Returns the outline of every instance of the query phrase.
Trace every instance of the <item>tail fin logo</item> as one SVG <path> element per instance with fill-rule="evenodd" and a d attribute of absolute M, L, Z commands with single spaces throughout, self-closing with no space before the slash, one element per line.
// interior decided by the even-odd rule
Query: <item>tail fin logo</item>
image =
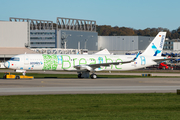
<path fill-rule="evenodd" d="M 154 51 L 156 53 L 152 56 L 157 56 L 157 54 L 161 53 L 161 50 L 158 50 L 156 46 L 155 47 L 154 43 L 152 43 L 152 48 Z"/>
<path fill-rule="evenodd" d="M 161 40 L 160 44 L 160 48 L 162 48 L 164 39 L 165 39 L 165 36 L 163 34 Z"/>

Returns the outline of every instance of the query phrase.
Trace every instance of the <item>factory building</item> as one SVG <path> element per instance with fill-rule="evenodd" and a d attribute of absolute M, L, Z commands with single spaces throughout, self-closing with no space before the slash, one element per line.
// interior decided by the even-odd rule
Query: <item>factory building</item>
<path fill-rule="evenodd" d="M 37 53 L 58 54 L 66 54 L 71 53 L 75 54 L 84 49 L 88 49 L 89 53 L 94 53 L 105 48 L 107 48 L 111 53 L 120 54 L 124 54 L 128 52 L 134 52 L 143 51 L 147 47 L 154 37 L 140 36 L 98 36 L 98 33 L 96 31 L 96 21 L 90 20 L 77 19 L 57 17 L 56 22 L 57 23 L 53 23 L 53 21 L 46 20 L 42 20 L 23 18 L 14 18 L 10 17 L 8 21 L 0 21 L 0 39 L 1 41 L 0 48 L 7 47 L 14 48 L 12 47 L 19 48 L 24 48 L 33 49 L 33 51 L 40 51 Z M 179 40 L 165 40 L 164 50 L 168 51 L 169 50 L 173 51 L 174 50 L 179 50 L 180 46 L 178 44 Z M 27 51 L 27 49 L 21 51 Z M 67 50 L 64 53 L 63 50 Z M 30 51 L 26 52 L 30 54 Z M 0 56 L 5 56 L 4 54 Z"/>
<path fill-rule="evenodd" d="M 98 47 L 99 51 L 101 49 L 107 48 L 108 50 L 115 51 L 127 51 L 142 50 L 146 49 L 146 48 L 149 44 L 154 38 L 154 37 L 137 36 L 98 36 Z"/>
<path fill-rule="evenodd" d="M 65 18 L 58 17 L 57 20 L 56 26 L 57 36 L 57 48 L 72 49 L 84 49 L 93 50 L 97 51 L 98 49 L 98 44 L 97 37 L 98 39 L 98 34 L 96 31 L 96 21 L 90 20 L 77 19 Z"/>
<path fill-rule="evenodd" d="M 30 30 L 30 48 L 55 48 L 56 46 L 56 39 L 55 30 Z"/>
<path fill-rule="evenodd" d="M 25 21 L 30 23 L 30 39 L 29 46 L 27 47 L 34 48 L 54 48 L 73 49 L 79 49 L 98 50 L 97 47 L 98 49 L 97 37 L 98 35 L 96 31 L 96 21 L 79 19 L 65 18 L 57 17 L 57 21 L 55 25 L 53 22 L 54 21 L 42 20 L 31 19 L 19 18 L 10 18 L 10 21 L 20 22 L 24 22 Z"/>
<path fill-rule="evenodd" d="M 56 46 L 55 31 L 53 27 L 53 21 L 43 20 L 32 19 L 24 18 L 15 18 L 11 17 L 10 16 L 9 21 L 16 23 L 20 23 L 25 22 L 29 23 L 29 31 L 30 39 L 25 47 L 32 48 L 55 48 Z"/>
<path fill-rule="evenodd" d="M 16 47 L 25 47 L 25 46 L 30 40 L 29 29 L 30 31 L 29 27 L 29 23 L 27 22 L 20 22 L 22 23 L 17 22 L 1 21 L 0 22 L 0 47 L 4 47 L 8 48 L 7 47 L 11 48 Z"/>
<path fill-rule="evenodd" d="M 154 37 L 138 36 L 98 36 L 98 50 L 102 50 L 102 49 L 106 48 L 111 52 L 118 54 L 123 54 L 124 52 L 145 50 L 146 48 L 149 44 L 154 38 Z"/>
<path fill-rule="evenodd" d="M 60 36 L 58 37 L 57 41 L 59 41 L 58 45 L 57 43 L 57 48 L 72 49 L 84 49 L 93 50 L 97 51 L 98 50 L 97 33 L 95 32 L 90 32 L 74 31 L 64 30 L 60 30 L 58 31 Z"/>
<path fill-rule="evenodd" d="M 28 22 L 14 22 L 4 21 L 0 21 L 0 62 L 5 61 L 18 54 L 31 53 L 36 53 L 24 47 L 27 46 L 30 40 L 30 36 L 29 32 L 30 30 L 29 26 L 30 27 Z"/>
<path fill-rule="evenodd" d="M 162 49 L 167 50 L 171 50 L 171 51 L 180 49 L 180 46 L 177 45 L 180 41 L 179 39 L 173 39 L 171 40 L 166 40 L 164 44 L 164 48 Z"/>

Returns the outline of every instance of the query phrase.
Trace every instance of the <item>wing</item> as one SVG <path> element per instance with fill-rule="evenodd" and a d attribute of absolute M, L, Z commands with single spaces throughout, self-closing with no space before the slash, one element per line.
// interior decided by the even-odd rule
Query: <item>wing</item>
<path fill-rule="evenodd" d="M 129 61 L 114 62 L 104 63 L 91 64 L 77 65 L 73 67 L 80 71 L 86 70 L 91 71 L 93 71 L 97 68 L 108 66 L 113 65 L 125 64 L 133 62 L 137 59 L 140 53 L 141 52 L 139 52 L 134 59 L 133 59 Z"/>
<path fill-rule="evenodd" d="M 119 62 L 117 62 L 103 63 L 93 64 L 89 64 L 88 66 L 95 68 L 98 68 L 106 66 L 115 65 L 124 64 L 133 62 L 133 60 L 129 61 Z"/>
<path fill-rule="evenodd" d="M 173 57 L 169 58 L 163 57 L 165 58 L 155 59 L 152 61 L 158 62 L 168 60 L 173 60 L 177 59 L 177 57 Z"/>
<path fill-rule="evenodd" d="M 104 63 L 92 64 L 91 64 L 77 65 L 73 67 L 80 71 L 84 71 L 85 70 L 89 71 L 93 71 L 97 68 L 104 67 L 105 66 L 116 65 L 130 63 L 134 61 L 135 60 L 130 60 L 132 61 L 117 62 Z"/>

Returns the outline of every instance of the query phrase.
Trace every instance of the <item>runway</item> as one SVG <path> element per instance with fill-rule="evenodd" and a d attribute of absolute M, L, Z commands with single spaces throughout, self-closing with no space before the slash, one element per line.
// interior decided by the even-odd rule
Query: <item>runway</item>
<path fill-rule="evenodd" d="M 98 79 L 44 79 L 24 80 L 10 80 L 0 79 L 0 95 L 29 95 L 50 94 L 97 94 L 102 93 L 100 94 L 109 93 L 160 93 L 175 93 L 179 88 L 180 90 L 180 79 L 178 78 L 119 78 L 107 79 L 102 78 Z"/>

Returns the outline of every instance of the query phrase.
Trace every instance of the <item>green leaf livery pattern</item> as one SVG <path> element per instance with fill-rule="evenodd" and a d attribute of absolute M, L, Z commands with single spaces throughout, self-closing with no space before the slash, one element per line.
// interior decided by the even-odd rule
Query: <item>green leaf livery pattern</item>
<path fill-rule="evenodd" d="M 57 55 L 51 55 L 43 54 L 42 57 L 43 55 L 44 63 L 43 70 L 56 70 L 58 65 L 58 60 Z"/>

